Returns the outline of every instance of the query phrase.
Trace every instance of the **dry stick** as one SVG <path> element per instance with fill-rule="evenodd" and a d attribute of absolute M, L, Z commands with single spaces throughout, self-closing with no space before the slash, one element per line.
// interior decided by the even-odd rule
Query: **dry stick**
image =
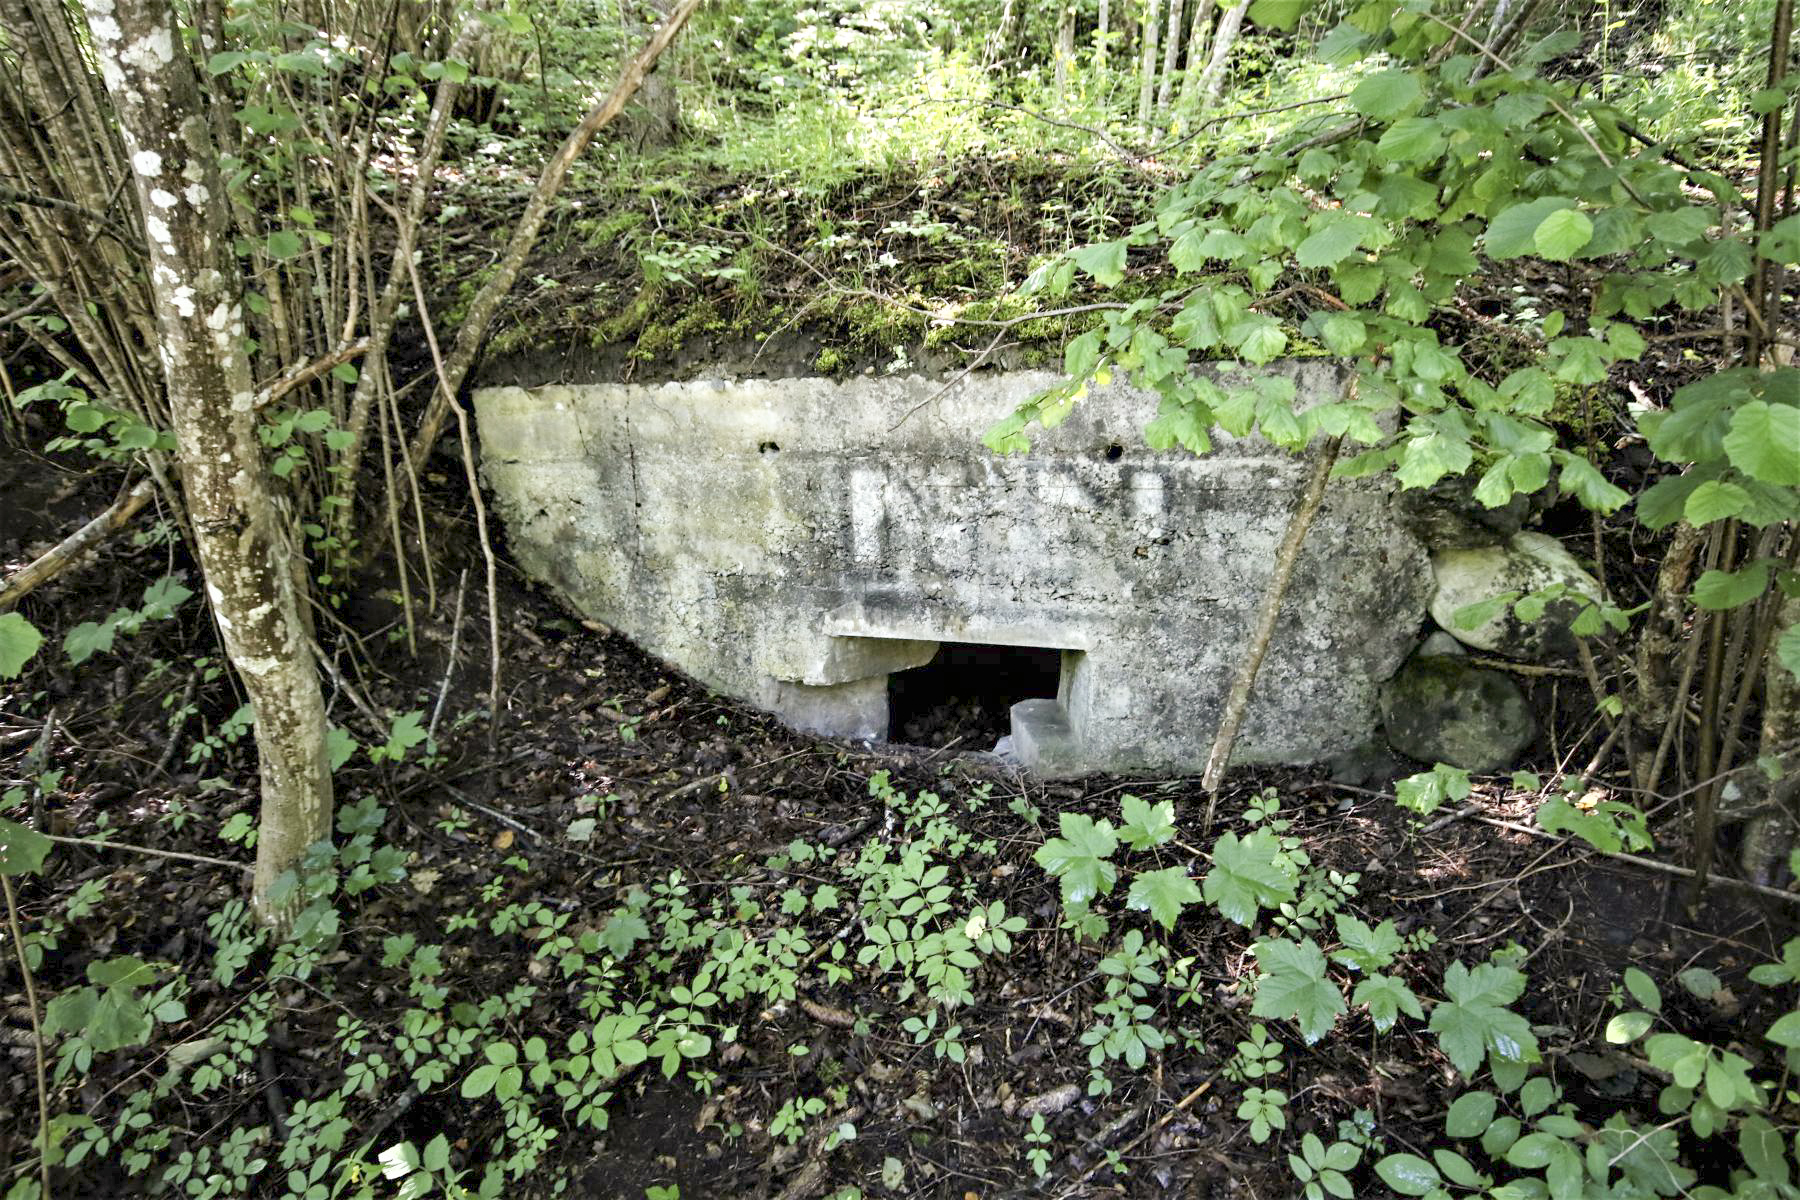
<path fill-rule="evenodd" d="M 57 575 L 83 553 L 120 528 L 142 509 L 154 493 L 153 481 L 145 479 L 120 497 L 104 512 L 91 520 L 56 546 L 17 572 L 0 585 L 0 612 L 9 609 L 28 593 Z"/>
<path fill-rule="evenodd" d="M 433 738 L 446 702 L 449 685 L 454 672 L 459 639 L 465 589 L 468 571 L 465 566 L 460 575 L 452 625 L 452 633 L 444 676 L 441 682 L 438 697 L 427 730 L 428 739 Z"/>
<path fill-rule="evenodd" d="M 400 496 L 395 486 L 389 430 L 390 422 L 386 404 L 377 400 L 375 416 L 380 436 L 382 466 L 385 485 L 384 506 L 388 519 L 388 527 L 401 593 L 408 657 L 417 658 L 416 631 L 413 602 L 399 513 Z M 376 388 L 384 390 L 388 381 L 384 379 L 371 384 Z M 397 425 L 394 430 L 395 439 L 403 437 Z"/>
<path fill-rule="evenodd" d="M 439 393 L 457 418 L 464 468 L 477 522 L 477 529 L 485 562 L 490 640 L 490 712 L 489 733 L 490 749 L 495 744 L 500 717 L 500 645 L 497 608 L 497 565 L 487 526 L 485 503 L 481 493 L 474 460 L 466 412 L 451 391 L 416 265 L 408 264 L 419 317 L 438 376 Z"/>
<path fill-rule="evenodd" d="M 1656 872 L 1692 880 L 1697 879 L 1697 872 L 1689 868 L 1623 852 L 1609 852 L 1593 848 L 1582 847 L 1589 853 Z M 1714 874 L 1699 883 L 1711 882 L 1756 893 L 1763 896 L 1792 903 L 1800 903 L 1800 894 L 1723 875 Z M 1580 844 L 1577 839 L 1558 836 L 1533 827 L 1488 817 L 1476 817 L 1483 824 L 1552 841 L 1570 848 L 1577 848 Z"/>
<path fill-rule="evenodd" d="M 9 923 L 21 973 L 32 1027 L 39 1120 L 39 1163 L 42 1197 L 47 1200 L 51 1198 L 48 1146 L 49 1120 L 44 1042 L 39 1020 L 33 976 L 28 963 L 26 948 L 18 916 L 16 898 L 9 874 L 0 873 L 0 889 L 4 890 Z"/>
<path fill-rule="evenodd" d="M 656 62 L 704 0 L 683 0 L 623 69 L 617 84 L 603 103 L 588 113 L 545 166 L 496 268 L 468 307 L 449 358 L 448 375 L 440 363 L 441 395 L 434 397 L 423 416 L 408 456 L 415 466 L 422 465 L 438 435 L 502 300 L 509 294 L 554 199 L 575 159 L 579 157 L 596 133 L 614 121 L 641 86 Z"/>
<path fill-rule="evenodd" d="M 81 838 L 50 834 L 43 834 L 51 842 L 102 850 L 116 850 L 224 867 L 249 873 L 254 869 L 252 864 L 232 861 L 209 856 L 153 848 L 95 838 Z"/>
<path fill-rule="evenodd" d="M 1256 625 L 1225 704 L 1220 725 L 1210 751 L 1202 781 L 1209 794 L 1204 827 L 1210 830 L 1224 770 L 1245 715 L 1258 670 L 1271 642 L 1285 595 L 1306 535 L 1320 507 L 1342 441 L 1340 436 L 1331 436 L 1314 458 L 1311 474 L 1278 549 L 1273 572 L 1263 598 Z M 1354 402 L 1356 386 L 1353 380 L 1350 397 Z"/>
<path fill-rule="evenodd" d="M 1118 1153 L 1121 1159 L 1165 1127 L 1178 1115 L 1186 1111 L 1209 1091 L 1217 1076 L 1207 1079 L 1191 1091 L 1151 1126 L 1124 1146 Z M 1069 1195 L 1086 1183 L 1107 1161 L 1103 1159 L 1091 1166 L 1072 1182 Z"/>

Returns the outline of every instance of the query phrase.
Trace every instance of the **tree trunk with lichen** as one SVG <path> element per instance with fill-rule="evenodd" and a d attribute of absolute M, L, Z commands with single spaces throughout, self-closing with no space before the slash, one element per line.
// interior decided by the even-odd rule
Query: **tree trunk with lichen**
<path fill-rule="evenodd" d="M 253 899 L 262 918 L 279 923 L 286 914 L 271 898 L 277 879 L 296 864 L 308 846 L 329 834 L 333 792 L 324 749 L 327 729 L 320 687 L 301 617 L 288 531 L 271 492 L 256 431 L 253 380 L 245 345 L 242 304 L 243 286 L 227 231 L 226 197 L 195 72 L 168 0 L 85 0 L 94 53 L 113 102 L 144 221 L 162 369 L 178 446 L 178 464 L 208 595 L 229 657 L 254 707 L 262 793 Z"/>

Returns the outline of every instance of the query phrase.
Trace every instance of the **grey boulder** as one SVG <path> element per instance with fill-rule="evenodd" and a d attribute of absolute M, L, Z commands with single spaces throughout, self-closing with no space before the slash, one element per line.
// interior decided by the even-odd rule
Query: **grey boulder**
<path fill-rule="evenodd" d="M 1388 743 L 1394 750 L 1425 763 L 1441 762 L 1480 773 L 1509 766 L 1536 736 L 1536 726 L 1525 694 L 1509 677 L 1496 671 L 1475 667 L 1458 657 L 1415 655 L 1382 690 L 1380 700 Z"/>
<path fill-rule="evenodd" d="M 1566 656 L 1574 652 L 1573 637 L 1567 626 L 1584 605 L 1573 595 L 1598 600 L 1601 595 L 1600 585 L 1555 539 L 1535 532 L 1520 532 L 1504 544 L 1437 550 L 1431 557 L 1436 590 L 1428 608 L 1435 622 L 1459 641 L 1475 649 L 1527 660 Z M 1455 619 L 1458 610 L 1507 593 L 1529 594 L 1555 584 L 1563 584 L 1572 595 L 1552 602 L 1539 621 L 1522 622 L 1509 605 L 1470 630 L 1459 627 Z"/>

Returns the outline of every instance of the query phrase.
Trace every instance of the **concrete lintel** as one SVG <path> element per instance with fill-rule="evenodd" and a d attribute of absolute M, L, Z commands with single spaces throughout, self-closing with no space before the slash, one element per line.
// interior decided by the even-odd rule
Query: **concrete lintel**
<path fill-rule="evenodd" d="M 1086 651 L 1093 648 L 1093 640 L 1084 632 L 1057 625 L 969 617 L 948 611 L 921 610 L 915 613 L 869 613 L 861 604 L 849 604 L 834 610 L 821 625 L 822 631 L 832 636 L 914 641 L 947 642 Z"/>

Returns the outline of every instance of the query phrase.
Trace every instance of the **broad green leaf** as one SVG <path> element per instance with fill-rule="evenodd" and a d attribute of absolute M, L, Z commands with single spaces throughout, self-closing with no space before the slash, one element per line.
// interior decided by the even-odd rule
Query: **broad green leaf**
<path fill-rule="evenodd" d="M 1175 812 L 1173 803 L 1169 801 L 1151 804 L 1134 795 L 1126 794 L 1121 799 L 1122 823 L 1117 832 L 1126 845 L 1135 850 L 1149 849 L 1167 843 L 1175 837 Z"/>
<path fill-rule="evenodd" d="M 1320 222 L 1295 250 L 1295 260 L 1302 267 L 1312 269 L 1332 266 L 1357 252 L 1363 231 L 1358 222 L 1352 217 L 1335 216 Z"/>
<path fill-rule="evenodd" d="M 1112 891 L 1117 879 L 1117 869 L 1109 860 L 1117 847 L 1117 839 L 1110 823 L 1104 820 L 1097 822 L 1084 814 L 1065 812 L 1059 815 L 1059 838 L 1048 839 L 1034 854 L 1034 861 L 1054 878 L 1059 878 L 1064 904 L 1087 904 L 1097 897 Z"/>
<path fill-rule="evenodd" d="M 1441 1186 L 1441 1178 L 1438 1171 L 1429 1161 L 1411 1154 L 1397 1154 L 1385 1157 L 1376 1164 L 1376 1172 L 1393 1190 L 1403 1196 L 1424 1196 Z"/>
<path fill-rule="evenodd" d="M 1260 828 L 1241 839 L 1233 832 L 1224 833 L 1214 845 L 1212 868 L 1203 879 L 1203 896 L 1229 920 L 1247 927 L 1254 922 L 1261 907 L 1275 908 L 1282 902 L 1295 899 L 1296 868 L 1282 851 L 1274 835 Z"/>
<path fill-rule="evenodd" d="M 1765 1036 L 1771 1041 L 1785 1047 L 1800 1047 L 1800 1011 L 1787 1013 L 1776 1021 L 1768 1030 Z"/>
<path fill-rule="evenodd" d="M 1497 1102 L 1493 1094 L 1483 1091 L 1464 1093 L 1454 1101 L 1447 1112 L 1445 1125 L 1447 1136 L 1459 1139 L 1470 1139 L 1478 1136 L 1486 1130 L 1494 1118 Z"/>
<path fill-rule="evenodd" d="M 1405 982 L 1394 976 L 1377 973 L 1359 982 L 1352 995 L 1352 1002 L 1367 1008 L 1378 1032 L 1385 1032 L 1394 1027 L 1401 1012 L 1421 1021 L 1425 1016 L 1419 999 Z"/>
<path fill-rule="evenodd" d="M 1203 895 L 1183 867 L 1172 866 L 1156 870 L 1139 873 L 1133 881 L 1127 896 L 1127 906 L 1135 910 L 1147 911 L 1166 929 L 1172 929 L 1182 909 L 1187 905 L 1201 901 Z"/>
<path fill-rule="evenodd" d="M 1784 404 L 1772 404 L 1759 400 L 1742 405 L 1733 416 L 1729 431 L 1723 438 L 1724 449 L 1732 465 L 1762 483 L 1789 487 L 1800 486 L 1800 407 Z"/>
<path fill-rule="evenodd" d="M 1559 209 L 1547 215 L 1534 231 L 1533 239 L 1538 255 L 1554 261 L 1566 261 L 1590 242 L 1593 235 L 1593 224 L 1585 214 L 1575 209 Z"/>
<path fill-rule="evenodd" d="M 1285 939 L 1267 940 L 1257 943 L 1254 950 L 1260 969 L 1252 1015 L 1266 1018 L 1294 1020 L 1307 1044 L 1315 1043 L 1328 1032 L 1346 1008 L 1340 989 L 1326 977 L 1327 960 L 1317 945 L 1309 938 L 1298 943 Z"/>
<path fill-rule="evenodd" d="M 1403 70 L 1391 69 L 1371 75 L 1360 82 L 1351 92 L 1350 103 L 1355 111 L 1374 120 L 1390 120 L 1399 116 L 1419 100 L 1422 95 L 1421 85 L 1414 75 Z"/>
<path fill-rule="evenodd" d="M 1734 573 L 1715 569 L 1705 571 L 1693 587 L 1693 599 L 1700 607 L 1714 611 L 1734 608 L 1760 597 L 1766 589 L 1771 575 L 1771 564 L 1764 559 Z"/>
<path fill-rule="evenodd" d="M 1445 975 L 1446 1000 L 1439 1003 L 1433 1011 L 1429 1025 L 1452 1064 L 1466 1079 L 1473 1076 L 1490 1050 L 1497 1059 L 1520 1063 L 1536 1061 L 1539 1055 L 1537 1042 L 1524 1018 L 1504 1007 L 1522 995 L 1526 980 L 1523 973 L 1489 963 L 1479 964 L 1472 972 L 1459 961 L 1451 964 Z"/>
<path fill-rule="evenodd" d="M 1610 482 L 1593 464 L 1580 455 L 1559 448 L 1553 453 L 1559 468 L 1559 483 L 1563 493 L 1575 496 L 1584 507 L 1604 515 L 1610 514 L 1630 501 L 1630 495 Z"/>
<path fill-rule="evenodd" d="M 1383 969 L 1391 964 L 1402 949 L 1402 940 L 1393 921 L 1385 920 L 1373 928 L 1355 916 L 1340 912 L 1336 918 L 1336 929 L 1341 944 L 1340 949 L 1333 954 L 1334 958 L 1363 972 L 1371 972 Z"/>
<path fill-rule="evenodd" d="M 1110 242 L 1090 245 L 1073 252 L 1072 259 L 1076 266 L 1091 276 L 1105 288 L 1115 287 L 1123 278 L 1127 257 L 1127 245 L 1122 239 Z"/>
<path fill-rule="evenodd" d="M 1259 27 L 1277 29 L 1285 32 L 1293 30 L 1301 18 L 1312 6 L 1315 0 L 1253 0 L 1246 14 L 1249 20 Z"/>
<path fill-rule="evenodd" d="M 1507 259 L 1538 253 L 1536 238 L 1537 230 L 1552 213 L 1573 208 L 1574 202 L 1566 197 L 1549 196 L 1515 205 L 1502 211 L 1491 220 L 1485 235 L 1485 250 L 1494 259 Z"/>
<path fill-rule="evenodd" d="M 622 961 L 627 958 L 635 945 L 650 936 L 649 926 L 637 913 L 621 909 L 614 912 L 600 931 L 600 942 L 616 959 Z"/>
<path fill-rule="evenodd" d="M 39 871 L 46 856 L 53 844 L 48 837 L 28 827 L 0 817 L 0 875 L 22 875 Z"/>
<path fill-rule="evenodd" d="M 298 234 L 288 230 L 279 230 L 270 233 L 266 240 L 266 250 L 270 257 L 279 260 L 293 258 L 302 251 L 304 243 Z"/>
<path fill-rule="evenodd" d="M 43 642 L 42 634 L 27 619 L 17 612 L 0 613 L 0 679 L 12 679 L 21 674 L 26 663 L 37 653 Z"/>
<path fill-rule="evenodd" d="M 1347 314 L 1338 313 L 1326 318 L 1321 327 L 1321 337 L 1327 347 L 1335 354 L 1346 356 L 1355 354 L 1363 348 L 1367 339 L 1367 331 L 1364 322 L 1358 318 Z"/>
<path fill-rule="evenodd" d="M 1439 122 L 1433 118 L 1421 117 L 1408 117 L 1397 121 L 1384 132 L 1376 147 L 1381 156 L 1395 162 L 1428 162 L 1434 160 L 1441 154 L 1445 141 Z"/>
<path fill-rule="evenodd" d="M 1609 1020 L 1604 1033 L 1605 1039 L 1610 1043 L 1618 1045 L 1628 1044 L 1643 1036 L 1652 1026 L 1654 1019 L 1651 1014 L 1642 1011 L 1635 1010 L 1617 1014 Z"/>
<path fill-rule="evenodd" d="M 1716 480 L 1703 481 L 1689 493 L 1683 514 L 1688 523 L 1698 526 L 1740 514 L 1750 502 L 1749 493 L 1737 485 Z"/>
<path fill-rule="evenodd" d="M 82 622 L 71 629 L 65 636 L 63 646 L 71 663 L 79 664 L 96 653 L 110 651 L 113 647 L 119 613 L 102 623 Z"/>

